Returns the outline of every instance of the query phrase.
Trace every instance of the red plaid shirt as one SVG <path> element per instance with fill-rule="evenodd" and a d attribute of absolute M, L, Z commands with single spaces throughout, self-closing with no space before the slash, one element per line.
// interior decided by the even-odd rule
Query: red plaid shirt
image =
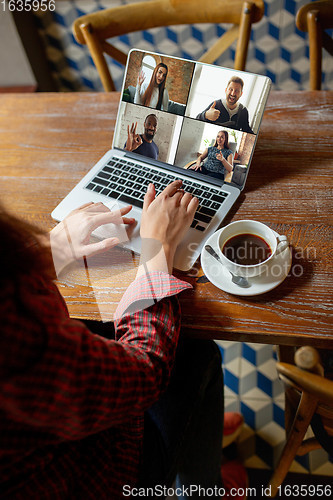
<path fill-rule="evenodd" d="M 153 273 L 148 280 L 145 276 L 137 279 L 126 292 L 119 307 L 116 325 L 116 340 L 112 341 L 91 333 L 81 322 L 69 318 L 66 306 L 55 285 L 30 276 L 0 292 L 2 330 L 0 344 L 0 441 L 0 497 L 8 499 L 122 499 L 123 485 L 134 485 L 137 477 L 143 434 L 143 413 L 158 397 L 167 384 L 172 366 L 180 327 L 180 314 L 178 300 L 174 295 L 190 286 L 164 273 Z M 132 304 L 130 311 L 138 309 L 143 300 L 151 299 L 152 286 L 156 297 L 151 306 L 142 311 L 122 313 Z"/>

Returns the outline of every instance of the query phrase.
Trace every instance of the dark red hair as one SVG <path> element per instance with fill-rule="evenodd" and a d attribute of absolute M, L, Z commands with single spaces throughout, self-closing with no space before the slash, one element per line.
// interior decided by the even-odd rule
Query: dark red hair
<path fill-rule="evenodd" d="M 1 235 L 0 244 L 0 255 L 1 269 L 0 282 L 5 283 L 9 281 L 13 281 L 28 274 L 35 274 L 46 277 L 54 278 L 54 270 L 51 252 L 46 249 L 41 242 L 44 238 L 48 238 L 48 235 L 40 229 L 10 214 L 0 204 L 0 231 Z"/>

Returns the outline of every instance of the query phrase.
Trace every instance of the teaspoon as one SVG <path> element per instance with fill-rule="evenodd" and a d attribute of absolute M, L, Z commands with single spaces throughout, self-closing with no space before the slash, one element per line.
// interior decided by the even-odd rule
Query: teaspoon
<path fill-rule="evenodd" d="M 230 271 L 229 271 L 232 276 L 232 282 L 239 286 L 243 288 L 247 288 L 251 286 L 247 279 L 244 277 L 239 276 L 235 275 Z M 205 245 L 205 250 L 219 262 L 223 265 L 223 264 L 219 256 L 215 251 L 210 245 Z"/>

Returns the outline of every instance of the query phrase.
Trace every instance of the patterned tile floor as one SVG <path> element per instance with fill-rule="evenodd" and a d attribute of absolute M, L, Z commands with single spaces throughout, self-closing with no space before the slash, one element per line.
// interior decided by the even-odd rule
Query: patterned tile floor
<path fill-rule="evenodd" d="M 250 472 L 250 486 L 256 486 L 257 492 L 261 491 L 261 485 L 266 485 L 276 465 L 285 442 L 284 419 L 284 388 L 282 382 L 278 379 L 275 365 L 276 359 L 275 346 L 258 344 L 223 341 L 216 341 L 222 353 L 225 390 L 225 411 L 238 411 L 244 416 L 245 424 L 241 434 L 238 439 L 236 452 L 238 457 Z M 311 452 L 304 457 L 297 457 L 292 464 L 289 474 L 284 484 L 316 484 L 315 474 L 321 484 L 333 484 L 333 457 L 329 458 L 326 452 L 322 449 Z M 252 476 L 255 470 L 262 470 L 262 476 L 256 477 L 256 482 Z M 166 498 L 168 500 L 177 500 L 175 496 Z M 279 496 L 281 500 L 291 495 Z M 307 438 L 313 434 L 309 430 Z M 232 449 L 232 459 L 236 451 Z M 299 482 L 294 483 L 297 477 Z M 264 497 L 255 496 L 259 499 Z"/>
<path fill-rule="evenodd" d="M 285 442 L 284 421 L 284 388 L 282 382 L 278 379 L 275 365 L 276 357 L 274 346 L 268 345 L 221 341 L 216 341 L 222 353 L 225 388 L 225 411 L 239 411 L 244 416 L 245 422 L 244 428 L 238 440 L 238 454 L 246 467 L 260 469 L 274 469 Z M 329 458 L 328 454 L 323 450 L 316 450 L 303 457 L 296 457 L 289 471 L 299 473 L 308 473 L 333 477 L 333 457 Z"/>

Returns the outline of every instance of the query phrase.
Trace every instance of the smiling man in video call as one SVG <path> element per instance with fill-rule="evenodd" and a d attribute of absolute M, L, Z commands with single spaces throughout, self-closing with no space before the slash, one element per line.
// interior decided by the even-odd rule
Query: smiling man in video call
<path fill-rule="evenodd" d="M 137 123 L 132 123 L 130 128 L 128 124 L 127 131 L 128 135 L 127 140 L 124 147 L 128 151 L 133 151 L 136 153 L 156 160 L 158 158 L 159 150 L 157 144 L 153 140 L 157 130 L 157 118 L 155 114 L 151 114 L 146 117 L 144 124 L 144 134 L 136 134 Z"/>
<path fill-rule="evenodd" d="M 249 124 L 249 117 L 247 108 L 238 102 L 241 96 L 242 96 L 244 83 L 240 77 L 232 76 L 227 85 L 225 92 L 226 96 L 225 99 L 219 99 L 214 101 L 202 112 L 198 114 L 196 118 L 203 121 L 209 122 L 250 133 L 254 133 Z"/>

